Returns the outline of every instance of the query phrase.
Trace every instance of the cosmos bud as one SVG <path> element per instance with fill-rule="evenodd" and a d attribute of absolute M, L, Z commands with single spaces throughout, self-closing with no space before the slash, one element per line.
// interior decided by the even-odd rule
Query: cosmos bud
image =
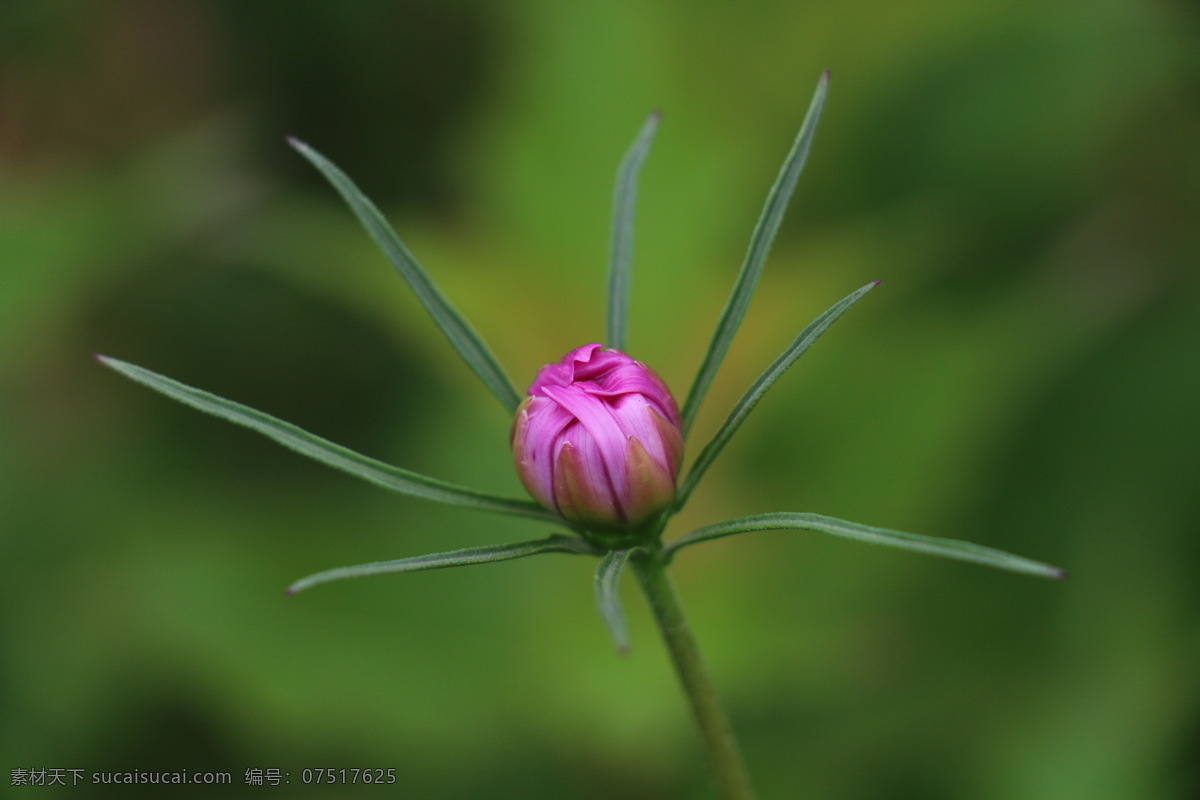
<path fill-rule="evenodd" d="M 593 532 L 633 532 L 652 520 L 672 504 L 683 448 L 678 407 L 664 383 L 650 368 L 619 351 L 591 343 L 570 352 L 558 362 L 543 366 L 518 410 L 512 431 L 512 445 L 518 477 L 534 498 L 569 521 Z"/>

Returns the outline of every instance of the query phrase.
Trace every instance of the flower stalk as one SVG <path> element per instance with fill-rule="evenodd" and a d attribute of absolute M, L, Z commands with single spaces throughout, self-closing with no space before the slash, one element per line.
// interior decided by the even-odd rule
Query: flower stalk
<path fill-rule="evenodd" d="M 706 759 L 723 800 L 753 800 L 754 794 L 742 756 L 727 715 L 712 682 L 695 638 L 685 617 L 664 561 L 658 552 L 647 552 L 633 559 L 632 568 L 650 608 L 692 712 L 693 719 L 703 747 Z"/>

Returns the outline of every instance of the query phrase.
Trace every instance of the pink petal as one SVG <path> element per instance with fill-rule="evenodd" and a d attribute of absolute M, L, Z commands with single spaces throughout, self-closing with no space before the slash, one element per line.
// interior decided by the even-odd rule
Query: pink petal
<path fill-rule="evenodd" d="M 545 387 L 544 393 L 576 418 L 593 440 L 602 458 L 615 493 L 618 498 L 627 496 L 628 485 L 624 467 L 625 443 L 626 437 L 608 405 L 573 385 L 569 387 Z"/>

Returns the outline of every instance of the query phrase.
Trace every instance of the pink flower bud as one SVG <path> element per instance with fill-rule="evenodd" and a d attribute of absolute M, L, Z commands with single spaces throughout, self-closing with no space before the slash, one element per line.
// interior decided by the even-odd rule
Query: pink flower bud
<path fill-rule="evenodd" d="M 650 368 L 619 351 L 591 343 L 567 353 L 561 361 L 543 366 L 518 410 L 512 431 L 512 445 L 518 476 L 530 494 L 546 507 L 590 531 L 633 531 L 654 518 L 673 502 L 683 448 L 678 407 L 664 383 Z"/>

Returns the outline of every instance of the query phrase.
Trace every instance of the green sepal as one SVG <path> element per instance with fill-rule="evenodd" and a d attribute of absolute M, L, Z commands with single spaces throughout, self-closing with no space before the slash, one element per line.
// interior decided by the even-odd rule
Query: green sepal
<path fill-rule="evenodd" d="M 340 580 L 374 575 L 413 572 L 503 561 L 554 552 L 596 555 L 596 551 L 579 537 L 555 534 L 544 539 L 504 545 L 495 545 L 465 548 L 452 551 L 332 569 L 313 574 L 297 581 L 287 588 L 286 594 L 291 595 L 320 584 Z"/>
<path fill-rule="evenodd" d="M 492 352 L 478 334 L 440 291 L 426 272 L 404 244 L 376 206 L 366 197 L 343 171 L 307 144 L 290 137 L 288 143 L 318 169 L 341 195 L 399 273 L 404 279 L 462 358 L 500 401 L 510 414 L 514 414 L 520 402 L 520 395 Z"/>
<path fill-rule="evenodd" d="M 746 257 L 714 331 L 712 338 L 682 409 L 682 427 L 685 435 L 690 428 L 705 394 L 719 367 L 745 314 L 766 258 L 798 179 L 806 161 L 826 97 L 829 73 L 823 72 L 797 136 L 770 191 L 753 233 Z"/>
<path fill-rule="evenodd" d="M 501 496 L 460 486 L 387 464 L 333 443 L 263 412 L 176 381 L 136 365 L 96 354 L 98 361 L 133 380 L 194 408 L 254 430 L 303 455 L 387 489 L 445 504 L 532 518 L 551 523 L 564 524 L 558 516 L 531 501 Z"/>
<path fill-rule="evenodd" d="M 675 507 L 682 507 L 704 473 L 752 409 L 766 392 L 799 357 L 823 334 L 825 330 L 863 296 L 880 282 L 875 281 L 860 288 L 829 308 L 809 324 L 784 351 L 754 382 L 734 407 L 729 416 L 713 438 L 702 450 L 676 493 Z"/>
<path fill-rule="evenodd" d="M 663 549 L 664 559 L 668 560 L 680 549 L 705 541 L 750 531 L 792 529 L 802 529 L 959 560 L 977 563 L 1001 569 L 1042 577 L 1060 579 L 1066 577 L 1066 572 L 1060 568 L 995 549 L 963 541 L 931 537 L 874 527 L 811 513 L 775 512 L 730 520 L 701 528 L 669 542 Z"/>
<path fill-rule="evenodd" d="M 627 350 L 627 323 L 629 299 L 630 269 L 633 241 L 634 215 L 640 170 L 651 145 L 660 117 L 659 112 L 654 111 L 648 117 L 619 165 L 614 194 L 613 225 L 607 292 L 606 346 L 623 351 Z"/>
<path fill-rule="evenodd" d="M 631 557 L 646 554 L 645 548 L 633 547 L 625 549 L 609 551 L 597 564 L 594 579 L 595 599 L 599 613 L 609 631 L 618 652 L 623 655 L 629 651 L 629 639 L 627 625 L 619 594 L 620 579 Z"/>

